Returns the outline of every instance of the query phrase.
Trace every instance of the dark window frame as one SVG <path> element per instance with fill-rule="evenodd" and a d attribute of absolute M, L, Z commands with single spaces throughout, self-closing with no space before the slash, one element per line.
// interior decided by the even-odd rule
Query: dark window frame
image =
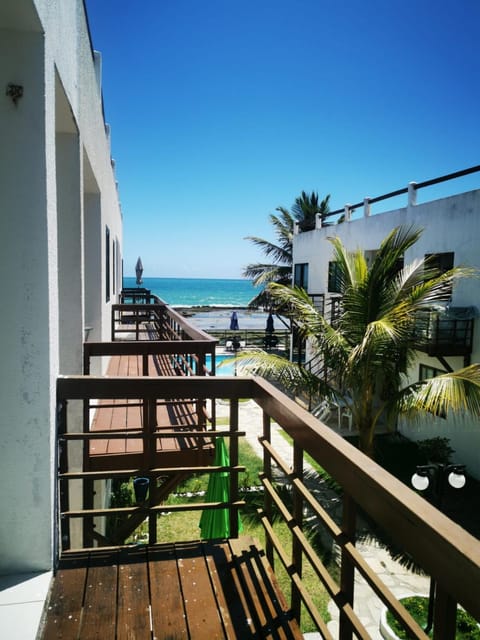
<path fill-rule="evenodd" d="M 308 289 L 309 263 L 296 263 L 294 266 L 294 285 L 303 289 L 308 292 Z"/>
<path fill-rule="evenodd" d="M 339 294 L 343 292 L 342 291 L 341 286 L 339 282 L 339 274 L 340 266 L 337 261 L 329 261 L 328 266 L 328 285 L 327 289 L 329 293 L 335 293 Z"/>
<path fill-rule="evenodd" d="M 110 300 L 110 229 L 106 224 L 105 229 L 105 297 L 107 304 Z"/>

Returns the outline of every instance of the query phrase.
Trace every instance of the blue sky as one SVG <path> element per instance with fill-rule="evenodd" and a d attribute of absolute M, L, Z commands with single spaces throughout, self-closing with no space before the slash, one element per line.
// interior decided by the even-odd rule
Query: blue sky
<path fill-rule="evenodd" d="M 140 3 L 123 0 L 86 0 L 94 48 L 102 52 L 105 113 L 112 130 L 112 144 L 124 220 L 124 273 L 132 276 L 138 255 L 142 257 L 145 276 L 239 278 L 246 263 L 263 261 L 263 254 L 243 237 L 251 234 L 274 240 L 267 216 L 279 205 L 289 208 L 302 190 L 330 194 L 333 209 L 421 181 L 479 164 L 480 59 L 478 45 L 480 2 L 471 0 L 144 0 Z M 442 188 L 437 195 L 479 187 L 479 174 Z M 437 197 L 431 190 L 422 199 Z"/>

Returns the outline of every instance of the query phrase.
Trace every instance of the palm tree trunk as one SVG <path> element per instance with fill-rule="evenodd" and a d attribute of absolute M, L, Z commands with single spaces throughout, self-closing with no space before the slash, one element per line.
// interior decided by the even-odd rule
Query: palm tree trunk
<path fill-rule="evenodd" d="M 369 457 L 373 459 L 374 457 L 374 438 L 375 426 L 372 420 L 370 422 L 363 424 L 358 424 L 359 440 L 359 449 Z"/>

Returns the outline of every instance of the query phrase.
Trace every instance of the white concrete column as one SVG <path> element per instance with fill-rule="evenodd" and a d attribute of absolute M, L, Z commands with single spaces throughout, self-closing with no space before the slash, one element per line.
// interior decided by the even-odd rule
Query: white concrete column
<path fill-rule="evenodd" d="M 0 37 L 0 66 L 3 83 L 0 100 L 0 265 L 7 292 L 0 316 L 0 329 L 3 337 L 0 371 L 0 431 L 2 439 L 0 450 L 0 468 L 2 472 L 0 535 L 0 573 L 39 571 L 52 568 L 52 483 L 51 430 L 54 424 L 54 414 L 50 403 L 51 337 L 53 329 L 49 317 L 49 298 L 51 294 L 48 278 L 49 256 L 49 238 L 54 234 L 49 225 L 47 185 L 52 156 L 47 137 L 46 127 L 50 117 L 52 104 L 46 102 L 44 37 L 40 32 L 25 32 L 21 30 L 3 31 Z M 23 95 L 15 104 L 5 93 L 7 81 L 23 86 Z"/>
<path fill-rule="evenodd" d="M 345 221 L 350 221 L 351 219 L 351 208 L 350 210 L 351 205 L 350 204 L 346 204 L 344 208 L 345 212 Z"/>
<path fill-rule="evenodd" d="M 83 296 L 82 241 L 83 234 L 81 214 L 80 169 L 79 138 L 77 134 L 61 133 L 56 135 L 57 181 L 57 237 L 58 247 L 59 327 L 59 346 L 60 374 L 73 375 L 82 373 L 83 312 L 82 305 Z"/>

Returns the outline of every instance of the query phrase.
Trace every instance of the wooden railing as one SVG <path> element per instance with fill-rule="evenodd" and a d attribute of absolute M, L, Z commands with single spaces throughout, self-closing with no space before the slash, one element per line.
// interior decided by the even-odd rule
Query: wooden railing
<path fill-rule="evenodd" d="M 401 548 L 437 582 L 434 638 L 453 639 L 457 602 L 480 621 L 480 601 L 477 587 L 480 583 L 480 543 L 428 503 L 268 383 L 259 378 L 121 378 L 63 377 L 57 382 L 58 422 L 58 488 L 56 498 L 61 534 L 58 540 L 58 552 L 70 545 L 69 523 L 74 519 L 101 518 L 120 509 L 74 507 L 70 500 L 70 484 L 112 477 L 112 473 L 90 474 L 70 468 L 70 448 L 97 436 L 93 433 L 74 433 L 77 408 L 95 400 L 120 398 L 143 399 L 146 415 L 151 414 L 157 402 L 171 399 L 194 398 L 201 400 L 220 398 L 230 402 L 230 424 L 226 434 L 230 438 L 230 495 L 228 503 L 185 505 L 175 508 L 231 508 L 232 531 L 235 536 L 236 510 L 242 507 L 236 479 L 239 471 L 236 443 L 239 435 L 238 400 L 251 397 L 263 411 L 263 432 L 260 439 L 264 449 L 264 469 L 261 477 L 266 496 L 265 505 L 258 514 L 265 528 L 267 556 L 272 564 L 275 551 L 287 570 L 292 583 L 291 606 L 299 618 L 300 602 L 304 604 L 325 639 L 331 636 L 302 582 L 302 563 L 308 562 L 313 568 L 339 610 L 340 638 L 369 637 L 355 611 L 354 576 L 359 573 L 375 593 L 415 639 L 427 637 L 364 559 L 355 544 L 358 511 L 362 510 Z M 324 468 L 343 490 L 343 510 L 340 522 L 334 522 L 303 483 L 303 460 L 305 451 Z M 331 575 L 302 532 L 304 511 L 308 507 L 340 550 L 340 581 Z M 293 468 L 278 455 L 271 443 L 270 426 L 273 419 L 293 441 Z M 272 503 L 287 523 L 291 533 L 293 553 L 282 547 L 272 527 Z M 271 475 L 274 465 L 283 473 L 293 488 L 293 505 L 290 509 L 283 502 Z M 146 505 L 128 508 L 139 511 L 151 521 L 150 530 L 156 537 L 155 517 L 162 507 Z M 127 478 L 140 473 L 155 475 L 173 470 L 153 469 L 125 469 L 120 473 Z M 155 431 L 146 429 L 134 435 L 152 448 L 156 436 Z M 225 433 L 216 430 L 208 433 L 215 437 Z"/>
<path fill-rule="evenodd" d="M 120 295 L 120 300 L 121 304 L 150 304 L 156 302 L 161 302 L 155 294 L 152 295 L 150 290 L 143 288 L 139 287 L 133 288 L 123 288 Z"/>

